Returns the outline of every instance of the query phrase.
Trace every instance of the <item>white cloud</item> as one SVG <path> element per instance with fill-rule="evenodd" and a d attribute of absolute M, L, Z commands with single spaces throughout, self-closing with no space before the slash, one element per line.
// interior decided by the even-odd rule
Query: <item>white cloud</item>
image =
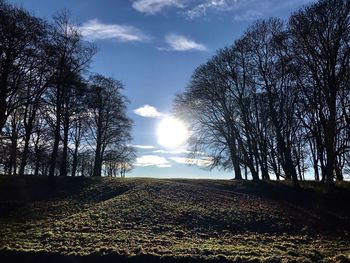
<path fill-rule="evenodd" d="M 154 107 L 149 105 L 145 105 L 141 107 L 134 110 L 132 111 L 136 114 L 143 117 L 154 118 L 161 117 L 165 116 L 165 114 L 158 111 L 157 108 Z"/>
<path fill-rule="evenodd" d="M 184 36 L 172 33 L 165 36 L 165 41 L 168 45 L 168 47 L 164 48 L 158 48 L 159 50 L 174 51 L 187 51 L 194 50 L 203 51 L 207 50 L 206 46 L 200 43 L 198 43 Z"/>
<path fill-rule="evenodd" d="M 165 9 L 168 8 L 185 9 L 184 13 L 191 19 L 204 15 L 210 10 L 219 10 L 221 11 L 230 9 L 240 0 L 133 0 L 133 5 L 132 3 L 133 8 L 142 13 L 154 15 L 160 13 Z"/>
<path fill-rule="evenodd" d="M 184 3 L 189 1 L 187 0 L 135 0 L 132 5 L 134 9 L 142 13 L 151 14 L 153 15 L 158 13 L 162 11 L 163 9 L 173 7 L 179 8 L 183 8 L 185 7 Z"/>
<path fill-rule="evenodd" d="M 191 152 L 185 149 L 175 149 L 173 150 L 154 150 L 153 153 L 169 154 L 187 154 Z"/>
<path fill-rule="evenodd" d="M 82 36 L 90 40 L 104 40 L 109 39 L 116 40 L 120 42 L 144 42 L 150 39 L 138 29 L 132 26 L 127 25 L 109 24 L 105 24 L 101 22 L 97 19 L 93 19 L 84 23 L 78 28 L 81 32 Z"/>
<path fill-rule="evenodd" d="M 208 1 L 204 1 L 204 3 L 199 4 L 190 9 L 185 12 L 188 18 L 193 19 L 204 15 L 210 10 L 223 11 L 227 11 L 232 10 L 235 5 L 237 4 L 238 0 L 206 0 Z"/>
<path fill-rule="evenodd" d="M 142 155 L 144 156 L 137 157 L 136 160 L 135 166 L 145 167 L 150 166 L 155 166 L 160 168 L 171 167 L 171 165 L 166 158 L 155 155 Z"/>
<path fill-rule="evenodd" d="M 235 20 L 250 21 L 263 16 L 278 16 L 282 11 L 294 9 L 306 4 L 313 2 L 313 0 L 283 0 L 285 1 L 277 0 L 131 0 L 133 8 L 140 12 L 153 15 L 160 13 L 166 9 L 176 9 L 181 14 L 185 16 L 189 19 L 194 19 L 205 16 L 212 13 L 223 12 L 233 12 L 233 16 Z"/>
<path fill-rule="evenodd" d="M 131 145 L 132 147 L 140 149 L 155 149 L 155 146 L 149 145 Z"/>
<path fill-rule="evenodd" d="M 210 166 L 213 162 L 213 160 L 209 157 L 204 157 L 200 159 L 189 158 L 183 157 L 170 157 L 169 159 L 177 163 L 181 164 L 185 164 L 196 165 L 200 167 L 206 167 Z"/>
<path fill-rule="evenodd" d="M 168 168 L 173 167 L 169 164 L 160 164 L 162 165 L 157 165 L 157 167 L 162 168 Z"/>

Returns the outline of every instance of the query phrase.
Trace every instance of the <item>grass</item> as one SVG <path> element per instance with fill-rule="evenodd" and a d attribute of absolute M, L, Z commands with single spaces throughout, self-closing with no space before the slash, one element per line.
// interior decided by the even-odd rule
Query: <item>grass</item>
<path fill-rule="evenodd" d="M 320 184 L 308 182 L 303 184 L 304 191 L 296 192 L 288 183 L 266 182 L 257 183 L 222 180 L 181 180 L 93 178 L 57 178 L 52 182 L 43 177 L 11 177 L 1 176 L 0 181 L 0 261 L 7 262 L 107 262 L 187 262 L 350 262 L 350 183 L 338 184 L 334 193 L 330 195 L 325 194 Z"/>

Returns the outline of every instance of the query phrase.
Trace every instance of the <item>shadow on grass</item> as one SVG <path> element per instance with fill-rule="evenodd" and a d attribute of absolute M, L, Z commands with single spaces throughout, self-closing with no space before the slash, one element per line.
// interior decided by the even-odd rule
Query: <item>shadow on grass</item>
<path fill-rule="evenodd" d="M 104 201 L 120 195 L 131 189 L 132 185 L 121 185 L 117 187 L 110 186 L 104 182 L 102 178 L 80 177 L 57 177 L 51 178 L 43 176 L 6 176 L 2 175 L 0 178 L 0 218 L 8 216 L 13 210 L 19 209 L 31 203 L 39 201 L 61 200 L 67 197 L 70 197 L 82 203 L 95 203 Z"/>
<path fill-rule="evenodd" d="M 132 256 L 126 256 L 115 253 L 104 255 L 93 254 L 89 255 L 82 256 L 78 255 L 64 255 L 56 253 L 38 252 L 28 252 L 6 251 L 0 251 L 0 262 L 23 263 L 23 262 L 30 263 L 38 263 L 36 262 L 45 263 L 97 263 L 101 262 L 106 263 L 116 263 L 114 262 L 123 263 L 191 263 L 215 263 L 224 262 L 222 263 L 230 262 L 239 263 L 244 261 L 230 260 L 223 257 L 218 257 L 210 259 L 193 258 L 189 256 L 187 257 L 160 256 L 143 254 Z"/>

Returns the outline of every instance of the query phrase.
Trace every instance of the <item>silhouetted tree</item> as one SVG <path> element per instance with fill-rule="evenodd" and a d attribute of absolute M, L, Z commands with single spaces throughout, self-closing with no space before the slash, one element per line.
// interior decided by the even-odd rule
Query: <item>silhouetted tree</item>
<path fill-rule="evenodd" d="M 337 165 L 337 158 L 343 158 L 344 153 L 349 149 L 349 135 L 345 133 L 346 139 L 342 139 L 342 134 L 347 128 L 348 124 L 346 121 L 348 116 L 349 96 L 348 88 L 349 86 L 350 48 L 349 44 L 350 34 L 350 2 L 347 0 L 322 0 L 305 8 L 297 12 L 290 18 L 289 27 L 291 37 L 295 70 L 304 103 L 311 106 L 310 110 L 304 112 L 308 117 L 307 125 L 313 128 L 315 139 L 316 147 L 320 152 L 320 156 L 325 155 L 324 173 L 328 186 L 332 188 Z"/>
<path fill-rule="evenodd" d="M 8 116 L 10 115 L 13 110 L 21 106 L 25 96 L 17 96 L 17 93 L 21 86 L 23 78 L 32 68 L 33 59 L 36 55 L 38 45 L 41 39 L 45 37 L 45 25 L 40 19 L 33 16 L 23 9 L 14 7 L 8 4 L 4 1 L 0 1 L 0 132 L 5 124 Z"/>
<path fill-rule="evenodd" d="M 74 76 L 79 75 L 88 65 L 95 52 L 95 48 L 82 42 L 78 29 L 70 22 L 68 13 L 64 11 L 55 17 L 55 23 L 52 35 L 52 57 L 54 58 L 55 72 L 55 76 L 52 85 L 52 91 L 51 95 L 53 106 L 55 110 L 54 137 L 54 143 L 50 160 L 50 167 L 49 176 L 55 176 L 56 161 L 58 154 L 59 144 L 61 137 L 61 129 L 64 106 L 69 98 L 69 92 Z M 67 175 L 66 169 L 67 165 L 68 139 L 67 137 L 69 128 L 65 127 L 63 137 L 63 152 L 61 170 L 61 175 Z M 67 118 L 66 114 L 63 118 Z"/>
<path fill-rule="evenodd" d="M 104 159 L 104 152 L 108 153 L 109 159 L 118 162 L 118 171 L 125 171 L 132 167 L 132 161 L 135 156 L 134 151 L 128 144 L 130 137 L 131 121 L 125 116 L 126 98 L 119 93 L 122 86 L 120 82 L 98 75 L 90 79 L 101 80 L 105 86 L 87 85 L 87 81 L 83 77 L 96 50 L 95 46 L 82 39 L 78 27 L 71 22 L 67 11 L 62 11 L 55 16 L 52 25 L 30 14 L 23 9 L 7 4 L 5 0 L 0 0 L 0 157 L 3 173 L 24 175 L 30 173 L 54 176 L 58 171 L 61 176 L 81 174 L 82 175 L 100 174 Z M 95 162 L 91 162 L 91 153 L 86 150 L 89 143 L 95 153 Z M 98 136 L 96 143 L 91 144 L 92 138 L 88 135 L 95 135 L 95 131 Z"/>
<path fill-rule="evenodd" d="M 118 149 L 119 147 L 123 147 L 130 139 L 131 120 L 125 114 L 127 99 L 121 93 L 123 86 L 120 82 L 113 79 L 104 77 L 100 75 L 95 75 L 90 78 L 89 84 L 88 105 L 91 118 L 89 125 L 92 142 L 95 152 L 93 176 L 101 176 L 102 165 L 103 163 L 106 150 Z"/>
<path fill-rule="evenodd" d="M 241 171 L 240 152 L 238 138 L 238 129 L 236 125 L 236 120 L 239 116 L 235 102 L 231 92 L 231 84 L 229 84 L 227 67 L 229 63 L 230 55 L 226 54 L 231 50 L 224 49 L 206 63 L 197 68 L 193 74 L 191 81 L 184 93 L 177 96 L 175 102 L 175 108 L 176 114 L 185 119 L 193 132 L 189 141 L 194 155 L 201 152 L 206 152 L 213 160 L 212 167 L 222 167 L 225 169 L 229 169 L 233 168 L 235 173 L 235 179 L 242 179 Z"/>

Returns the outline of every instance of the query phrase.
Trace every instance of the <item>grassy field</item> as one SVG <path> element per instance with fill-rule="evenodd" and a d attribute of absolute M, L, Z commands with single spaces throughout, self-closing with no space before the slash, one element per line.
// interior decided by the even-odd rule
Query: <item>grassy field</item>
<path fill-rule="evenodd" d="M 179 180 L 92 178 L 57 178 L 52 182 L 42 177 L 11 177 L 1 176 L 0 181 L 0 262 L 272 262 L 350 262 L 350 183 L 338 184 L 334 194 L 324 194 L 320 184 L 308 182 L 303 184 L 303 191 L 297 192 L 287 183 L 267 183 L 238 182 L 225 180 Z"/>

